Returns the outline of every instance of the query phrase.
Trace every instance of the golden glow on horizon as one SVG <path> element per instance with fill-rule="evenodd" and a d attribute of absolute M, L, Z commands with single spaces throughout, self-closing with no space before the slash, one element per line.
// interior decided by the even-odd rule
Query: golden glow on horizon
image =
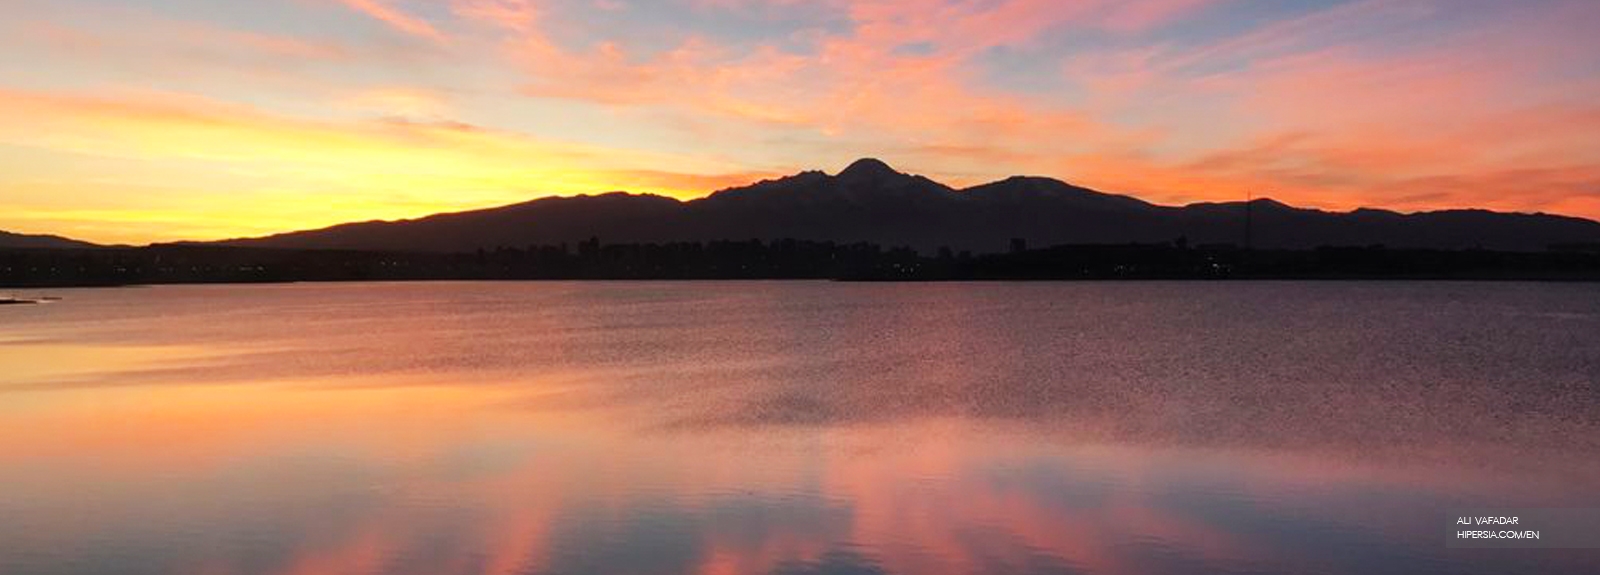
<path fill-rule="evenodd" d="M 180 224 L 182 214 L 198 211 L 192 203 L 179 210 L 141 209 L 102 210 L 71 208 L 11 211 L 7 220 L 85 220 L 127 225 L 128 229 L 179 224 L 158 239 L 209 239 L 266 233 L 378 218 L 397 218 L 492 206 L 545 196 L 642 190 L 680 198 L 696 196 L 705 190 L 747 183 L 755 174 L 708 176 L 607 167 L 637 163 L 695 166 L 708 163 L 643 152 L 620 158 L 615 151 L 556 144 L 527 137 L 456 124 L 383 121 L 337 124 L 268 116 L 250 109 L 201 100 L 175 101 L 169 96 L 120 99 L 70 97 L 0 90 L 0 143 L 41 147 L 83 155 L 149 162 L 191 162 L 219 167 L 249 180 L 265 175 L 264 189 L 206 193 L 200 190 L 184 201 L 201 200 L 205 217 L 192 226 Z M 20 185 L 21 192 L 41 195 L 84 194 L 72 183 L 42 182 Z M 116 238 L 103 233 L 85 234 L 113 241 L 141 241 L 139 237 Z"/>

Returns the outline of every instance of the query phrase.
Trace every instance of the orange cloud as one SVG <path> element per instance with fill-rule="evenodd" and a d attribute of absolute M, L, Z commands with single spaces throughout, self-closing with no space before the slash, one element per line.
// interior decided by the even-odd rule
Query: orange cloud
<path fill-rule="evenodd" d="M 386 119 L 340 122 L 307 120 L 269 114 L 252 108 L 175 94 L 149 94 L 112 97 L 0 90 L 0 143 L 88 157 L 184 166 L 192 173 L 235 174 L 232 189 L 193 190 L 158 208 L 98 210 L 78 215 L 85 207 L 51 207 L 14 195 L 3 200 L 7 207 L 0 228 L 33 229 L 28 222 L 73 220 L 79 217 L 129 223 L 162 221 L 172 235 L 201 230 L 202 236 L 235 235 L 382 217 L 405 217 L 510 203 L 547 195 L 589 193 L 623 188 L 682 196 L 702 193 L 701 184 L 732 183 L 748 174 L 707 160 L 562 142 L 453 122 Z M 135 170 L 129 182 L 32 183 L 14 188 L 15 195 L 30 187 L 81 196 L 135 185 L 190 187 L 157 170 L 144 175 Z M 0 160 L 14 178 L 34 172 L 29 165 Z M 192 220 L 192 229 L 172 224 Z M 677 170 L 661 170 L 652 166 L 675 166 Z M 254 188 L 239 189 L 240 181 Z"/>
<path fill-rule="evenodd" d="M 507 44 L 512 58 L 521 63 L 531 79 L 524 92 L 534 97 L 571 99 L 613 106 L 659 106 L 750 123 L 755 130 L 766 124 L 805 129 L 836 139 L 873 132 L 885 147 L 894 141 L 966 141 L 977 137 L 1005 139 L 1019 146 L 1047 141 L 1118 142 L 1130 136 L 1112 130 L 1081 112 L 1028 103 L 1020 98 L 970 89 L 967 59 L 980 49 L 1024 38 L 1075 13 L 1051 2 L 1012 2 L 996 12 L 938 13 L 926 21 L 906 19 L 917 13 L 908 3 L 853 3 L 850 10 L 860 26 L 854 35 L 821 40 L 814 55 L 805 56 L 766 47 L 747 52 L 694 36 L 671 49 L 643 58 L 614 42 L 601 42 L 589 51 L 568 50 L 539 33 L 520 34 Z M 952 27 L 965 44 L 951 46 L 925 56 L 908 56 L 895 52 L 899 47 Z"/>

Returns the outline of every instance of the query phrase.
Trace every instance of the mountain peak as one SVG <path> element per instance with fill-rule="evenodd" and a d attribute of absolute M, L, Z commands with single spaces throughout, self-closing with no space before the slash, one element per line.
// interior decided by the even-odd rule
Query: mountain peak
<path fill-rule="evenodd" d="M 1150 204 L 1131 197 L 1107 194 L 1048 178 L 1018 177 L 957 191 L 928 178 L 899 172 L 878 159 L 860 159 L 836 175 L 813 171 L 721 191 L 709 197 L 685 202 L 654 196 L 609 195 L 572 198 L 544 198 L 508 207 L 443 215 L 402 222 L 338 227 L 224 244 L 299 249 L 342 249 L 387 251 L 462 252 L 506 246 L 551 245 L 601 238 L 606 242 L 633 243 L 706 242 L 733 239 L 832 241 L 842 243 L 868 242 L 927 250 L 943 246 L 980 253 L 1003 248 L 1007 238 L 1024 238 L 1032 245 L 1157 243 L 1183 236 L 1195 244 L 1239 242 L 1249 232 L 1254 247 L 1280 249 L 1374 245 L 1444 249 L 1481 246 L 1490 249 L 1541 251 L 1551 245 L 1600 243 L 1600 222 L 1471 212 L 1442 212 L 1383 218 L 1292 208 L 1265 198 L 1175 207 Z"/>
<path fill-rule="evenodd" d="M 901 174 L 883 161 L 873 158 L 864 158 L 856 161 L 839 173 L 837 177 L 855 180 L 874 180 L 888 176 L 899 175 Z"/>

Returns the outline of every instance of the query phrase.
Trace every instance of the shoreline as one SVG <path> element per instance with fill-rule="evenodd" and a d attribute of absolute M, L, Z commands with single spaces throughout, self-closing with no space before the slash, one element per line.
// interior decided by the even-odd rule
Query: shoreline
<path fill-rule="evenodd" d="M 854 284 L 911 284 L 1110 283 L 1258 283 L 1281 282 L 1316 283 L 1368 282 L 1389 283 L 1528 283 L 1551 284 L 1600 284 L 1600 275 L 1566 277 L 1550 276 L 1519 276 L 1375 275 L 1367 276 L 1342 276 L 1154 277 L 1016 278 L 830 278 L 808 277 L 572 277 L 494 278 L 470 277 L 301 279 L 234 281 L 169 281 L 106 283 L 48 283 L 0 284 L 0 289 L 54 289 L 129 288 L 171 286 L 204 286 L 389 283 L 563 283 L 572 282 L 595 283 L 652 283 L 815 282 Z M 0 299 L 0 305 L 19 305 L 40 304 L 53 300 L 47 299 Z"/>
<path fill-rule="evenodd" d="M 1580 251 L 1514 252 L 1400 249 L 1379 246 L 1285 250 L 1252 250 L 1229 246 L 1191 247 L 1180 242 L 1160 244 L 1068 245 L 985 254 L 954 253 L 945 249 L 933 256 L 903 247 L 794 241 L 671 244 L 587 244 L 574 251 L 565 246 L 534 246 L 463 253 L 330 251 L 181 246 L 88 250 L 0 250 L 0 289 L 19 290 L 43 288 L 155 285 L 394 281 L 660 281 L 819 280 L 861 282 L 1216 281 L 1477 281 L 1600 282 L 1600 252 Z"/>

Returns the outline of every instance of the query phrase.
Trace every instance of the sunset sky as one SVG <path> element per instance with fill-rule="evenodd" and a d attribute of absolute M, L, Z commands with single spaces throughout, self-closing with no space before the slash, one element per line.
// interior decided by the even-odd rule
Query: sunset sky
<path fill-rule="evenodd" d="M 1299 205 L 1336 209 L 1375 205 L 1408 211 L 1465 206 L 1600 217 L 1600 4 L 1589 0 L 269 0 L 0 0 L 0 231 L 59 234 L 106 243 L 223 238 L 498 205 L 544 196 L 624 190 L 686 197 L 806 169 L 838 170 L 855 157 L 872 156 L 956 186 L 1015 174 L 1040 174 L 1164 203 L 1239 199 L 1249 191 Z"/>

